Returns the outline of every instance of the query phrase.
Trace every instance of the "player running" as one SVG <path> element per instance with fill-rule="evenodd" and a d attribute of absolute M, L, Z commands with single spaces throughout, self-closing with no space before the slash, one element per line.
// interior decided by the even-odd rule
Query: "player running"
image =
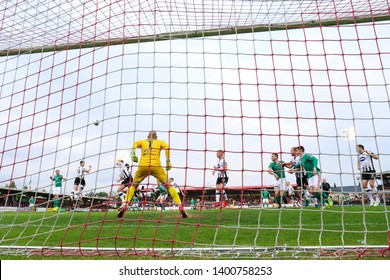
<path fill-rule="evenodd" d="M 123 160 L 119 158 L 116 162 L 116 166 L 120 168 L 119 178 L 118 178 L 117 182 L 120 182 L 120 185 L 117 190 L 118 195 L 123 205 L 125 198 L 125 194 L 124 189 L 128 188 L 131 184 L 133 180 L 133 179 L 130 172 L 130 168 L 129 164 L 125 164 Z"/>
<path fill-rule="evenodd" d="M 120 208 L 118 212 L 118 218 L 122 218 L 138 186 L 144 179 L 150 175 L 156 178 L 159 183 L 167 187 L 168 192 L 179 207 L 182 218 L 187 218 L 188 216 L 181 202 L 181 200 L 176 190 L 167 183 L 168 179 L 166 171 L 162 167 L 160 158 L 161 150 L 165 150 L 166 162 L 166 170 L 169 171 L 172 167 L 170 160 L 170 156 L 169 145 L 164 141 L 157 139 L 157 135 L 156 131 L 150 131 L 146 140 L 139 140 L 134 142 L 131 153 L 131 158 L 133 162 L 138 162 L 138 158 L 135 153 L 137 148 L 141 148 L 141 156 L 138 168 L 134 176 L 133 183 L 126 195 L 124 203 Z"/>

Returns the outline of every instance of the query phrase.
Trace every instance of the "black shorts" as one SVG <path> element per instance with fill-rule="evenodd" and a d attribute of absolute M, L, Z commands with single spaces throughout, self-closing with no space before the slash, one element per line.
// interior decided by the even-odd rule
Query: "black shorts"
<path fill-rule="evenodd" d="M 81 184 L 83 186 L 87 185 L 86 184 L 85 180 L 83 179 L 81 179 L 77 177 L 76 179 L 75 177 L 74 184 L 74 185 L 78 185 L 77 186 Z"/>
<path fill-rule="evenodd" d="M 300 175 L 296 176 L 296 182 L 297 186 L 302 187 L 304 187 L 308 185 L 308 178 L 306 174 L 298 174 Z"/>
<path fill-rule="evenodd" d="M 226 186 L 228 181 L 228 177 L 218 177 L 216 181 L 216 185 L 222 184 L 222 182 L 224 186 Z"/>
<path fill-rule="evenodd" d="M 376 172 L 374 171 L 371 171 L 367 172 L 363 172 L 361 175 L 361 180 L 374 180 L 375 178 Z"/>
<path fill-rule="evenodd" d="M 128 185 L 132 183 L 132 179 L 133 178 L 129 177 L 128 178 L 122 181 L 121 184 L 124 185 Z"/>

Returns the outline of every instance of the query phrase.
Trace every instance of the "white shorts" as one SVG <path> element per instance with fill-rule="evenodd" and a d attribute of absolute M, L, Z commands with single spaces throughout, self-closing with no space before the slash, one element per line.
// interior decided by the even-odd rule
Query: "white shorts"
<path fill-rule="evenodd" d="M 165 201 L 166 200 L 168 195 L 166 194 L 162 195 L 160 195 L 157 199 L 157 201 Z"/>
<path fill-rule="evenodd" d="M 320 183 L 320 176 L 321 175 L 317 174 L 308 179 L 308 183 L 309 187 L 318 187 L 320 186 L 319 181 Z"/>
<path fill-rule="evenodd" d="M 274 181 L 274 189 L 276 190 L 283 191 L 287 191 L 286 180 L 286 178 L 279 178 L 279 179 Z"/>
<path fill-rule="evenodd" d="M 60 195 L 61 193 L 61 189 L 63 188 L 59 187 L 54 187 L 52 191 L 53 195 Z"/>
<path fill-rule="evenodd" d="M 269 204 L 269 199 L 267 198 L 268 199 L 263 199 L 262 202 L 264 204 Z"/>

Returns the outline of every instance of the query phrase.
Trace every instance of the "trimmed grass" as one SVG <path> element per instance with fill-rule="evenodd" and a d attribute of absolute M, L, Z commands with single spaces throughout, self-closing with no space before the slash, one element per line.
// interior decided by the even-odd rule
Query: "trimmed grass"
<path fill-rule="evenodd" d="M 132 250 L 144 248 L 151 250 L 161 248 L 191 248 L 196 249 L 201 248 L 264 247 L 268 248 L 281 247 L 312 246 L 388 246 L 388 235 L 390 214 L 385 207 L 381 206 L 376 208 L 360 207 L 336 207 L 326 210 L 321 210 L 313 208 L 295 209 L 223 209 L 189 210 L 189 219 L 180 219 L 178 211 L 169 211 L 161 212 L 151 211 L 127 212 L 123 220 L 116 218 L 116 212 L 65 212 L 61 213 L 41 212 L 24 212 L 14 213 L 8 212 L 0 214 L 0 246 L 42 246 L 48 249 L 52 247 L 76 247 L 82 252 L 87 247 L 100 250 L 109 248 L 114 251 Z"/>

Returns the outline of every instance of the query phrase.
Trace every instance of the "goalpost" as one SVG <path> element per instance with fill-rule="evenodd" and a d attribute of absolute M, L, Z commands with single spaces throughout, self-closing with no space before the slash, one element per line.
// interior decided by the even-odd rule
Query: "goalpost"
<path fill-rule="evenodd" d="M 204 1 L 163 0 L 147 1 L 23 1 L 0 2 L 0 253 L 75 256 L 146 256 L 197 258 L 235 258 L 248 259 L 388 257 L 390 246 L 390 145 L 390 7 L 388 1 L 373 0 L 329 1 L 246 1 L 208 0 Z M 189 218 L 184 220 L 168 198 L 164 212 L 149 198 L 140 201 L 139 209 L 126 211 L 123 219 L 117 219 L 119 172 L 114 162 L 119 158 L 129 164 L 133 176 L 138 165 L 131 161 L 130 150 L 135 140 L 146 139 L 150 130 L 156 130 L 159 139 L 169 142 L 173 167 L 168 173 L 180 187 Z M 272 199 L 274 179 L 268 172 L 272 153 L 278 153 L 280 161 L 291 161 L 290 148 L 294 146 L 305 146 L 306 152 L 318 158 L 321 174 L 332 186 L 333 207 L 324 209 L 316 208 L 314 199 L 308 206 L 292 207 L 288 201 L 280 208 L 262 206 L 263 190 L 269 190 Z M 374 162 L 380 206 L 371 207 L 362 189 L 355 148 L 359 144 L 380 157 Z M 228 207 L 214 207 L 216 178 L 212 175 L 218 150 L 224 150 L 230 179 L 225 187 L 229 200 Z M 81 160 L 92 170 L 85 177 L 86 185 L 76 205 L 69 199 Z M 58 211 L 53 208 L 57 199 L 53 194 L 57 185 L 50 179 L 57 169 L 66 180 L 62 182 Z M 143 183 L 145 193 L 157 185 L 155 179 L 149 176 Z M 286 169 L 286 176 L 300 196 L 295 179 Z M 165 163 L 163 152 L 160 160 Z"/>

